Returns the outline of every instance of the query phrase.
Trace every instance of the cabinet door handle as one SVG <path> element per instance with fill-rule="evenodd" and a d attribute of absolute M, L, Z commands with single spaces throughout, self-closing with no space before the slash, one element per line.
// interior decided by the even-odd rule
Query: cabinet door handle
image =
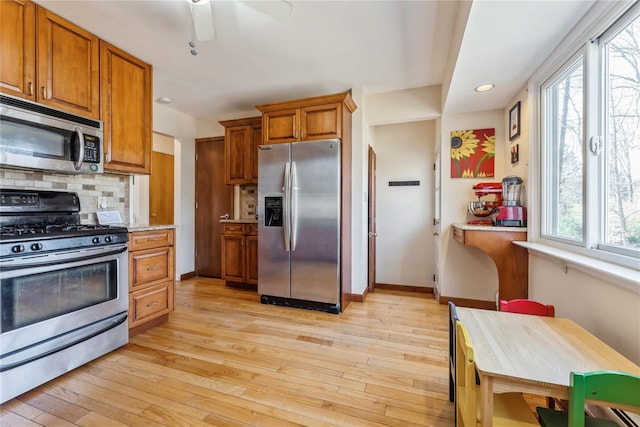
<path fill-rule="evenodd" d="M 147 303 L 147 307 L 152 307 L 156 305 L 158 305 L 158 301 L 154 301 L 152 302 L 148 304 Z"/>
<path fill-rule="evenodd" d="M 154 265 L 149 267 L 148 266 L 147 271 L 156 270 L 160 268 L 160 266 L 156 265 Z"/>
<path fill-rule="evenodd" d="M 43 85 L 41 89 L 42 94 L 42 98 L 44 99 L 47 99 L 47 93 L 45 85 L 44 87 Z"/>
<path fill-rule="evenodd" d="M 34 95 L 33 88 L 33 82 L 29 82 L 28 85 L 28 91 L 30 96 L 33 96 Z"/>

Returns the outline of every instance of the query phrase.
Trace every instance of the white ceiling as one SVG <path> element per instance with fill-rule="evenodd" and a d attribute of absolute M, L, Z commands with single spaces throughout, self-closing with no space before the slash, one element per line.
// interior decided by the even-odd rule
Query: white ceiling
<path fill-rule="evenodd" d="M 345 91 L 351 88 L 362 88 L 367 94 L 442 84 L 451 79 L 445 111 L 460 112 L 503 107 L 524 85 L 527 78 L 593 2 L 576 0 L 535 1 L 515 0 L 477 0 L 472 3 L 453 1 L 321 1 L 293 0 L 293 12 L 285 22 L 277 21 L 243 4 L 230 0 L 213 0 L 216 40 L 197 43 L 198 56 L 191 55 L 188 43 L 192 37 L 190 9 L 187 0 L 86 0 L 82 1 L 36 0 L 36 2 L 154 66 L 154 98 L 171 97 L 171 108 L 193 116 L 219 119 L 240 117 L 240 113 L 252 112 L 255 105 Z M 488 81 L 496 84 L 496 90 L 482 95 L 472 92 L 475 85 Z M 455 63 L 453 75 L 447 78 L 451 66 Z"/>

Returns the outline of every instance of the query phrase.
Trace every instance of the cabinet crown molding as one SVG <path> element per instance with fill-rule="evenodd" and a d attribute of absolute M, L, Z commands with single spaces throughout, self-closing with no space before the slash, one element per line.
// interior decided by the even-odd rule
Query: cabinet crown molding
<path fill-rule="evenodd" d="M 292 109 L 320 105 L 335 103 L 343 103 L 348 110 L 352 113 L 357 109 L 357 107 L 351 96 L 351 92 L 343 92 L 345 93 L 340 93 L 315 97 L 301 99 L 261 105 L 256 106 L 256 109 L 264 113 L 286 109 Z"/>
<path fill-rule="evenodd" d="M 262 120 L 262 116 L 257 116 L 255 117 L 243 118 L 239 119 L 219 121 L 218 123 L 224 127 L 238 126 L 258 124 L 261 124 Z"/>

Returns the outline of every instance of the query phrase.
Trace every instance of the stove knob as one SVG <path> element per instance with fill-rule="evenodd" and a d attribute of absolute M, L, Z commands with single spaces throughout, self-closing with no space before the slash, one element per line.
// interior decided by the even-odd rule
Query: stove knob
<path fill-rule="evenodd" d="M 31 248 L 32 251 L 38 251 L 43 249 L 43 247 L 42 243 L 33 243 L 30 248 Z"/>
<path fill-rule="evenodd" d="M 92 243 L 96 244 L 100 243 L 100 239 L 99 237 L 95 237 L 92 239 Z"/>
<path fill-rule="evenodd" d="M 112 242 L 112 237 L 110 236 L 106 236 L 105 238 L 105 242 L 108 243 Z"/>
<path fill-rule="evenodd" d="M 24 245 L 16 245 L 12 247 L 11 250 L 14 253 L 21 253 L 25 251 L 25 249 Z"/>

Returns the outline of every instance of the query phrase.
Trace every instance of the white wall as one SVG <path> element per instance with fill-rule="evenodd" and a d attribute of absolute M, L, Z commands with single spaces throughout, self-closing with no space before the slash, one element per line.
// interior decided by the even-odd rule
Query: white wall
<path fill-rule="evenodd" d="M 640 364 L 640 297 L 637 293 L 617 285 L 570 268 L 565 272 L 564 268 L 550 260 L 536 256 L 529 256 L 529 298 L 554 305 L 556 316 L 570 318 L 596 336 L 637 364 Z"/>
<path fill-rule="evenodd" d="M 492 260 L 481 250 L 463 245 L 453 239 L 451 229 L 452 223 L 463 223 L 472 217 L 467 215 L 467 202 L 476 199 L 472 186 L 480 182 L 500 181 L 505 174 L 505 153 L 509 152 L 507 148 L 508 142 L 505 131 L 505 114 L 503 110 L 494 110 L 456 115 L 443 115 L 441 122 L 441 241 L 440 264 L 441 275 L 439 283 L 439 292 L 443 296 L 489 301 L 494 301 L 498 285 L 497 270 Z M 478 129 L 495 128 L 495 177 L 484 179 L 451 178 L 450 151 L 450 133 L 455 130 Z"/>
<path fill-rule="evenodd" d="M 179 179 L 179 184 L 175 188 L 177 206 L 175 220 L 177 226 L 176 233 L 176 277 L 179 278 L 183 274 L 194 272 L 195 222 L 195 143 L 196 119 L 188 115 L 176 111 L 164 105 L 154 104 L 153 115 L 153 128 L 155 132 L 172 136 L 176 139 L 178 151 L 174 152 L 177 164 L 175 172 Z"/>
<path fill-rule="evenodd" d="M 223 126 L 219 124 L 219 121 L 239 119 L 251 117 L 256 117 L 261 115 L 261 112 L 253 108 L 252 110 L 244 111 L 223 115 L 223 116 L 214 118 L 210 117 L 197 119 L 196 126 L 196 138 L 203 138 L 220 136 L 224 136 L 225 130 Z"/>
<path fill-rule="evenodd" d="M 400 124 L 377 126 L 373 128 L 377 159 L 377 252 L 376 279 L 378 283 L 412 286 L 433 287 L 433 276 L 436 272 L 434 260 L 434 243 L 432 233 L 434 175 L 433 170 L 434 135 L 434 121 L 421 121 Z M 409 181 L 418 180 L 420 186 L 388 186 L 389 181 Z"/>
<path fill-rule="evenodd" d="M 440 101 L 441 90 L 440 86 L 429 86 L 397 91 L 368 95 L 366 99 L 367 113 L 367 122 L 370 126 L 386 124 L 402 123 L 410 121 L 427 120 L 435 118 L 440 116 Z"/>

